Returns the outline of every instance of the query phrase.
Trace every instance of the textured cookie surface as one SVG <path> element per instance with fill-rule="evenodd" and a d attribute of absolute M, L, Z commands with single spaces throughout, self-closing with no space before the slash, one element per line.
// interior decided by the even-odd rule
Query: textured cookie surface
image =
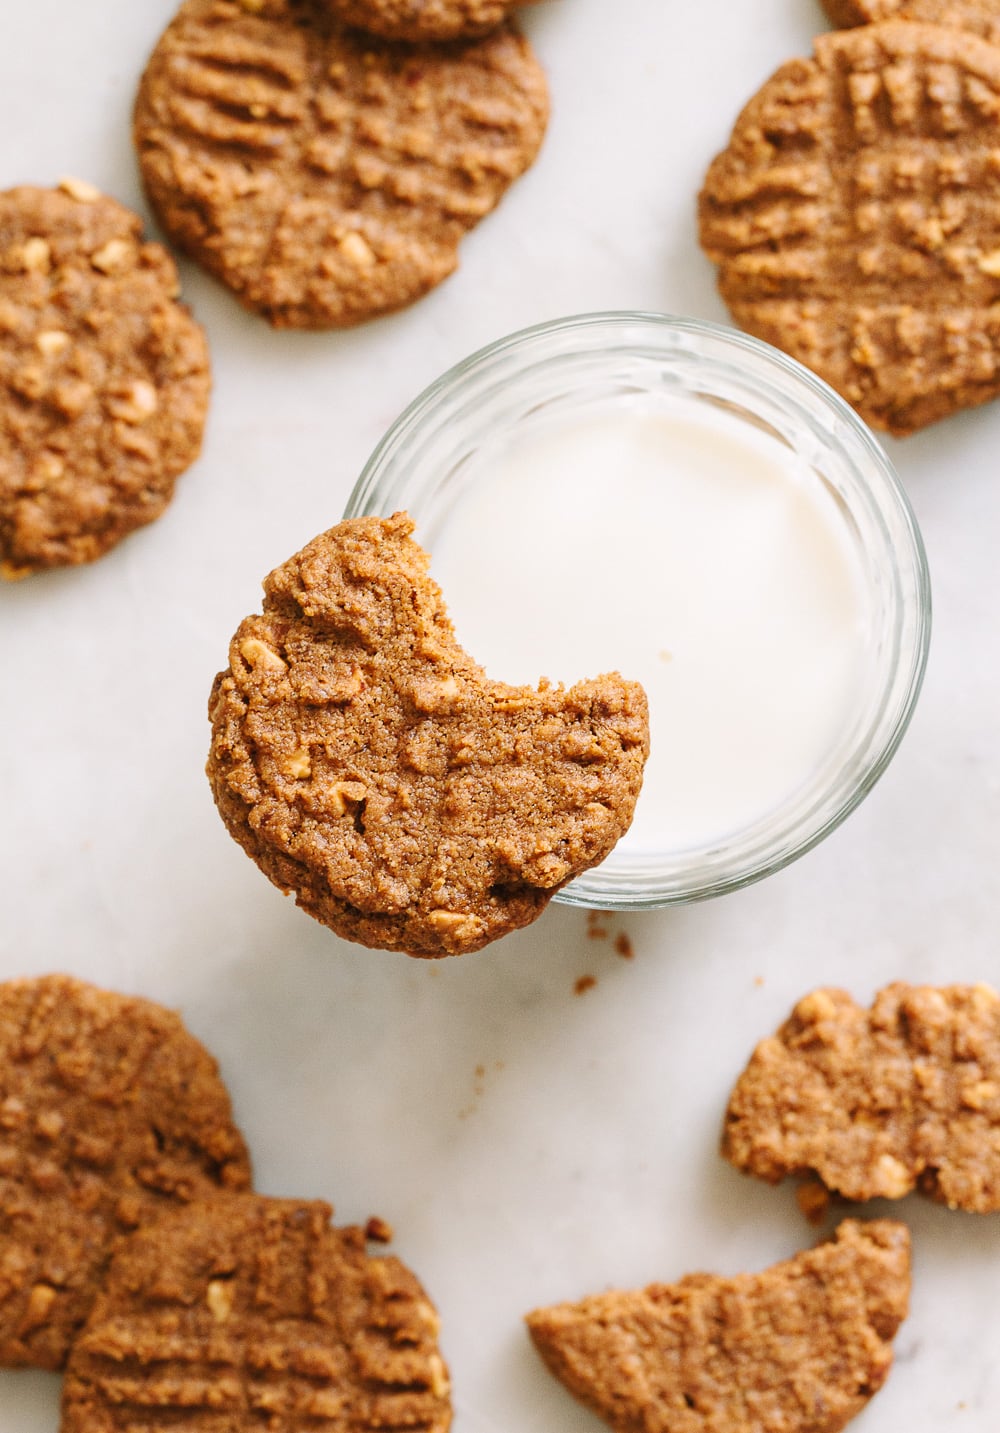
<path fill-rule="evenodd" d="M 183 1428 L 186 1433 L 299 1433 L 305 1429 L 352 1433 L 404 1430 L 408 1433 L 445 1433 L 450 1424 L 449 1377 L 437 1348 L 438 1317 L 415 1276 L 394 1257 L 368 1257 L 361 1228 L 330 1229 L 328 1205 L 234 1194 L 186 1208 L 135 1234 L 121 1245 L 87 1325 L 72 1352 L 64 1385 L 62 1433 L 147 1433 L 151 1429 Z"/>
<path fill-rule="evenodd" d="M 187 0 L 149 60 L 137 99 L 134 128 L 142 175 L 152 202 L 171 237 L 232 289 L 243 303 L 281 327 L 347 326 L 415 300 L 455 269 L 461 236 L 497 204 L 507 186 L 530 164 L 542 139 L 548 111 L 544 77 L 525 40 L 505 28 L 477 42 L 434 47 L 392 44 L 343 27 L 320 0 L 262 0 L 244 8 L 234 0 Z"/>
<path fill-rule="evenodd" d="M 346 23 L 386 38 L 410 41 L 443 40 L 484 34 L 500 25 L 521 0 L 328 0 L 331 10 Z"/>
<path fill-rule="evenodd" d="M 847 27 L 893 19 L 903 19 L 914 22 L 959 27 L 970 30 L 995 43 L 1000 37 L 1000 0 L 823 0 L 824 8 L 834 24 Z"/>
<path fill-rule="evenodd" d="M 232 835 L 277 885 L 295 893 L 300 906 L 342 935 L 365 944 L 433 956 L 470 951 L 536 918 L 559 886 L 605 857 L 632 819 L 648 745 L 648 716 L 643 688 L 614 675 L 563 687 L 515 687 L 492 681 L 457 644 L 441 598 L 405 513 L 389 519 L 355 518 L 320 536 L 266 579 L 264 614 L 244 620 L 230 645 L 230 668 L 217 677 L 209 706 L 214 735 L 207 769 L 217 805 Z"/>
<path fill-rule="evenodd" d="M 909 1235 L 905 1225 L 884 1219 L 867 1223 L 843 1221 L 832 1240 L 758 1274 L 726 1277 L 692 1274 L 673 1284 L 655 1284 L 636 1292 L 610 1292 L 536 1311 L 526 1318 L 531 1337 L 553 1375 L 620 1433 L 833 1433 L 854 1417 L 884 1382 L 892 1362 L 891 1341 L 907 1312 L 909 1291 Z"/>
<path fill-rule="evenodd" d="M 817 38 L 814 58 L 790 61 L 762 88 L 738 118 L 729 146 L 711 165 L 700 199 L 700 234 L 705 251 L 718 263 L 721 293 L 739 325 L 793 355 L 829 382 L 873 425 L 901 434 L 997 395 L 1000 380 L 1000 49 L 962 30 L 888 20 Z"/>
<path fill-rule="evenodd" d="M 987 986 L 912 987 L 897 982 L 879 993 L 870 1010 L 859 1007 L 844 991 L 822 988 L 803 998 L 776 1034 L 760 1043 L 733 1091 L 725 1118 L 722 1153 L 739 1168 L 775 1183 L 788 1173 L 813 1171 L 827 1188 L 853 1200 L 903 1196 L 916 1187 L 947 1205 L 973 1212 L 1000 1211 L 1000 996 Z"/>
<path fill-rule="evenodd" d="M 168 1207 L 223 1189 L 248 1187 L 249 1161 L 214 1061 L 171 1012 L 147 1001 L 107 992 L 61 975 L 0 984 L 0 1360 L 0 1364 L 58 1368 L 97 1291 L 113 1240 Z"/>
<path fill-rule="evenodd" d="M 142 243 L 140 218 L 82 182 L 68 180 L 60 190 L 22 187 L 0 193 L 0 576 L 19 577 L 42 568 L 81 563 L 98 557 L 130 531 L 157 518 L 170 500 L 176 479 L 199 453 L 210 388 L 208 352 L 202 331 L 178 301 L 176 266 L 161 245 Z"/>

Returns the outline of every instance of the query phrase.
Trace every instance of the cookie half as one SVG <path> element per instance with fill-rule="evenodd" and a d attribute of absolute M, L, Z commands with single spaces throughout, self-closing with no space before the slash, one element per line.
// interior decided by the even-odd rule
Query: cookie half
<path fill-rule="evenodd" d="M 102 990 L 62 975 L 0 984 L 0 1352 L 0 1364 L 59 1368 L 97 1293 L 114 1240 L 167 1208 L 225 1189 L 245 1189 L 251 1180 L 248 1157 L 215 1062 L 174 1013 L 148 1001 Z"/>
<path fill-rule="evenodd" d="M 526 41 L 506 27 L 478 41 L 437 47 L 392 44 L 347 28 L 333 18 L 323 0 L 187 0 L 153 52 L 141 83 L 133 119 L 141 172 L 151 201 L 171 238 L 232 290 L 244 304 L 280 327 L 319 328 L 348 326 L 412 302 L 456 268 L 460 238 L 489 212 L 536 156 L 549 113 L 544 76 Z"/>
<path fill-rule="evenodd" d="M 493 682 L 457 643 L 426 554 L 412 539 L 413 524 L 405 514 L 348 520 L 322 535 L 266 578 L 263 614 L 244 620 L 230 645 L 229 668 L 217 676 L 209 704 L 213 732 L 208 772 L 217 806 L 231 834 L 271 879 L 312 915 L 348 940 L 435 957 L 474 950 L 537 918 L 558 888 L 606 856 L 631 822 L 648 748 L 648 713 L 643 688 L 612 673 L 565 689 L 543 683 L 538 690 Z"/>
<path fill-rule="evenodd" d="M 523 0 L 328 0 L 332 12 L 345 23 L 385 38 L 415 42 L 424 41 L 444 41 L 485 34 L 498 27 Z"/>
<path fill-rule="evenodd" d="M 84 563 L 102 555 L 124 536 L 160 515 L 170 500 L 176 479 L 199 454 L 210 391 L 209 357 L 203 331 L 177 299 L 179 288 L 175 264 L 161 245 L 143 242 L 141 218 L 87 184 L 69 179 L 58 190 L 24 186 L 0 193 L 0 576 L 14 579 L 45 568 Z"/>
<path fill-rule="evenodd" d="M 822 0 L 824 8 L 834 25 L 849 27 L 892 19 L 903 19 L 916 22 L 960 27 L 971 31 L 995 43 L 1000 39 L 1000 0 Z"/>
<path fill-rule="evenodd" d="M 870 1009 L 861 1008 L 841 989 L 820 989 L 804 997 L 775 1035 L 761 1042 L 734 1088 L 725 1117 L 722 1152 L 739 1169 L 776 1183 L 787 1174 L 813 1172 L 828 1189 L 852 1200 L 901 1197 L 916 1188 L 951 1207 L 979 1213 L 1000 1211 L 1000 995 L 988 986 L 914 987 L 897 982 L 879 993 Z"/>
<path fill-rule="evenodd" d="M 833 386 L 873 425 L 901 435 L 995 396 L 1000 387 L 1000 49 L 962 30 L 895 20 L 818 37 L 813 58 L 789 61 L 767 82 L 738 118 L 728 148 L 711 164 L 699 202 L 700 234 L 705 251 L 719 266 L 719 288 L 737 324 L 802 361 Z"/>
<path fill-rule="evenodd" d="M 451 1421 L 448 1373 L 437 1347 L 438 1317 L 416 1277 L 395 1257 L 368 1257 L 363 1229 L 330 1229 L 327 1205 L 233 1194 L 171 1214 L 122 1243 L 66 1368 L 61 1433 L 146 1433 L 151 1428 L 183 1428 L 186 1433 L 235 1433 L 266 1428 L 276 1433 L 315 1428 L 347 1433 L 446 1433 Z"/>
<path fill-rule="evenodd" d="M 863 1223 L 848 1220 L 838 1225 L 833 1240 L 759 1273 L 728 1278 L 694 1273 L 673 1284 L 654 1284 L 641 1291 L 607 1293 L 535 1311 L 526 1317 L 530 1334 L 547 1367 L 574 1395 L 619 1433 L 754 1433 L 794 1429 L 796 1433 L 835 1433 L 860 1411 L 885 1381 L 892 1363 L 891 1341 L 909 1308 L 909 1235 L 905 1225 L 888 1220 Z"/>

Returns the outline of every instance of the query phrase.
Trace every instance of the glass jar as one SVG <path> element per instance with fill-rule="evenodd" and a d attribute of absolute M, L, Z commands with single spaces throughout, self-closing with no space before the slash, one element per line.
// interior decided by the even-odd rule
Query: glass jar
<path fill-rule="evenodd" d="M 562 903 L 607 909 L 642 909 L 692 901 L 737 889 L 787 865 L 815 845 L 857 806 L 885 770 L 906 729 L 920 689 L 928 650 L 931 604 L 926 558 L 914 516 L 890 462 L 866 426 L 830 388 L 796 361 L 741 332 L 701 321 L 642 312 L 608 312 L 564 318 L 505 337 L 458 364 L 426 389 L 399 417 L 373 453 L 351 495 L 344 517 L 409 511 L 419 540 L 431 553 L 470 484 L 502 480 L 503 464 L 492 461 L 532 434 L 552 433 L 553 427 L 639 407 L 648 412 L 678 402 L 745 432 L 747 439 L 793 458 L 834 504 L 857 563 L 865 612 L 852 705 L 821 758 L 796 786 L 753 818 L 705 840 L 630 848 L 627 836 L 600 865 L 580 875 L 555 896 Z"/>

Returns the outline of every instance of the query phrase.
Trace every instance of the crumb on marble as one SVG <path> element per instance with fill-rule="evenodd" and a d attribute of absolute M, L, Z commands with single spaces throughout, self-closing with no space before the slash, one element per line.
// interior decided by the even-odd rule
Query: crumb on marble
<path fill-rule="evenodd" d="M 800 1210 L 810 1224 L 819 1225 L 826 1216 L 831 1201 L 830 1192 L 817 1180 L 809 1180 L 799 1185 L 796 1191 L 796 1201 Z"/>
<path fill-rule="evenodd" d="M 367 1240 L 382 1244 L 391 1243 L 394 1237 L 394 1230 L 390 1223 L 378 1215 L 371 1215 L 365 1225 L 365 1236 Z"/>

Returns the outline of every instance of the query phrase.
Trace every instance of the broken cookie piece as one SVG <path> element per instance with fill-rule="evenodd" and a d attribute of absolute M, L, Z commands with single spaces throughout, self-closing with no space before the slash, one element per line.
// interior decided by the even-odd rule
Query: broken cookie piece
<path fill-rule="evenodd" d="M 274 1199 L 249 1195 L 222 1196 L 164 1218 L 121 1243 L 91 1317 L 73 1349 L 67 1370 L 62 1411 L 62 1433 L 146 1433 L 153 1428 L 185 1429 L 185 1433 L 249 1433 L 253 1430 L 327 1429 L 355 1433 L 445 1433 L 451 1422 L 449 1374 L 437 1348 L 438 1316 L 417 1279 L 397 1258 L 368 1256 L 361 1227 L 329 1228 L 330 1207 L 321 1202 Z"/>
<path fill-rule="evenodd" d="M 828 1189 L 852 1200 L 901 1197 L 916 1188 L 953 1208 L 982 1213 L 1000 1210 L 1000 996 L 988 986 L 914 987 L 898 982 L 881 991 L 868 1011 L 839 989 L 820 989 L 802 998 L 777 1033 L 761 1042 L 733 1090 L 725 1118 L 722 1152 L 737 1168 L 775 1183 L 790 1173 L 814 1172 Z"/>
<path fill-rule="evenodd" d="M 864 1223 L 849 1219 L 839 1225 L 832 1240 L 759 1273 L 726 1278 L 701 1273 L 634 1292 L 610 1292 L 536 1311 L 526 1316 L 530 1335 L 550 1371 L 580 1400 L 619 1433 L 716 1433 L 835 1433 L 857 1414 L 886 1380 L 892 1361 L 891 1341 L 909 1308 L 909 1235 L 905 1225 L 889 1219 Z"/>
<path fill-rule="evenodd" d="M 631 822 L 648 750 L 648 712 L 643 688 L 613 673 L 566 688 L 542 682 L 538 689 L 495 682 L 458 646 L 438 588 L 428 575 L 429 556 L 411 539 L 413 524 L 406 515 L 350 519 L 317 538 L 267 578 L 263 614 L 244 620 L 231 643 L 229 668 L 217 677 L 209 704 L 213 735 L 207 770 L 218 808 L 230 832 L 271 880 L 316 918 L 349 940 L 425 957 L 473 951 L 535 919 L 558 889 L 606 856 Z"/>

